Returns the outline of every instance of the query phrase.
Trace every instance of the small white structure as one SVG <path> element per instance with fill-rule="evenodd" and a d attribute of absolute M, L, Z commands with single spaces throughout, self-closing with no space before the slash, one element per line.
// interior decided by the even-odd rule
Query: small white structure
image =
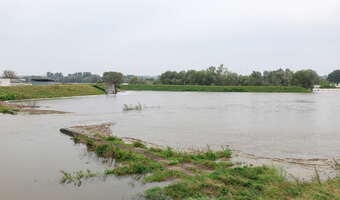
<path fill-rule="evenodd" d="M 25 80 L 21 79 L 12 79 L 4 78 L 0 78 L 0 86 L 9 86 L 24 85 L 31 85 L 33 84 L 25 83 Z"/>
<path fill-rule="evenodd" d="M 0 86 L 10 86 L 11 84 L 11 79 L 1 79 L 0 77 Z"/>

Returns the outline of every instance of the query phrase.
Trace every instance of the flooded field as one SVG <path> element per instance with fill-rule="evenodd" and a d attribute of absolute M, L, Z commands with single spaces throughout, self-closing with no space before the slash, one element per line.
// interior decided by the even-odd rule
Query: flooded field
<path fill-rule="evenodd" d="M 205 148 L 207 144 L 215 148 L 227 145 L 231 148 L 260 156 L 287 158 L 340 158 L 340 125 L 338 115 L 340 111 L 340 90 L 324 90 L 309 94 L 239 93 L 203 93 L 181 92 L 127 92 L 121 93 L 116 96 L 102 96 L 80 97 L 65 99 L 39 101 L 36 103 L 44 109 L 51 109 L 72 113 L 51 115 L 0 115 L 0 161 L 1 165 L 0 178 L 0 199 L 128 199 L 151 185 L 144 185 L 129 178 L 119 178 L 110 177 L 105 181 L 97 178 L 84 183 L 80 188 L 72 185 L 60 185 L 61 170 L 71 171 L 84 170 L 101 171 L 111 166 L 104 164 L 94 156 L 87 153 L 83 146 L 74 144 L 68 137 L 59 133 L 59 128 L 85 124 L 95 124 L 105 122 L 114 122 L 112 129 L 117 136 L 132 137 L 159 144 L 171 146 L 177 148 Z M 123 104 L 130 104 L 135 105 L 139 103 L 144 107 L 142 111 L 123 111 Z"/>

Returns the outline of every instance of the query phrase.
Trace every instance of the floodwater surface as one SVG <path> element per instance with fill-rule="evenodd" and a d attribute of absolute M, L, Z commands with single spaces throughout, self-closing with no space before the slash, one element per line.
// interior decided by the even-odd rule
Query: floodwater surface
<path fill-rule="evenodd" d="M 340 126 L 338 114 L 340 110 L 340 90 L 322 90 L 311 94 L 255 93 L 211 93 L 189 92 L 124 92 L 114 96 L 94 96 L 52 100 L 37 101 L 38 105 L 45 109 L 65 111 L 72 113 L 60 115 L 0 115 L 0 161 L 1 165 L 0 176 L 0 199 L 12 200 L 23 199 L 127 199 L 151 186 L 143 184 L 130 178 L 121 178 L 109 177 L 105 181 L 101 178 L 85 181 L 81 187 L 59 184 L 62 169 L 69 172 L 89 169 L 94 172 L 100 172 L 111 166 L 104 164 L 93 155 L 87 153 L 84 146 L 74 144 L 69 137 L 59 133 L 60 128 L 69 126 L 110 122 L 114 123 L 112 129 L 115 135 L 119 136 L 132 137 L 159 144 L 179 148 L 204 148 L 208 145 L 214 149 L 223 146 L 260 156 L 299 158 L 340 158 Z M 123 104 L 130 104 L 134 105 L 140 103 L 144 106 L 143 111 L 123 111 Z"/>

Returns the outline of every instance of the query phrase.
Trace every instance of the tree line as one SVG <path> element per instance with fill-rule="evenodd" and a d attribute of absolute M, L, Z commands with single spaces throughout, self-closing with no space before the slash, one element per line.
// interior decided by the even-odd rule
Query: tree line
<path fill-rule="evenodd" d="M 212 66 L 204 70 L 190 70 L 177 72 L 175 71 L 167 71 L 161 74 L 160 79 L 159 78 L 161 84 L 179 85 L 216 85 L 253 86 L 264 86 L 268 85 L 275 86 L 300 86 L 306 88 L 313 88 L 314 84 L 319 84 L 320 78 L 318 74 L 314 71 L 310 69 L 297 71 L 295 72 L 289 69 L 281 69 L 270 71 L 264 71 L 263 73 L 258 71 L 254 71 L 249 75 L 242 75 L 229 71 L 221 65 L 217 67 Z"/>
<path fill-rule="evenodd" d="M 258 72 L 260 71 L 254 71 L 249 75 L 242 75 L 230 71 L 222 65 L 216 67 L 212 66 L 203 70 L 171 71 L 167 71 L 163 73 L 158 77 L 148 77 L 129 75 L 124 75 L 119 72 L 104 72 L 102 76 L 88 72 L 78 72 L 64 76 L 61 72 L 54 73 L 50 72 L 47 72 L 46 77 L 60 83 L 93 83 L 104 82 L 112 84 L 116 86 L 122 83 L 137 84 L 157 84 L 180 85 L 196 85 L 245 86 L 299 86 L 312 89 L 314 85 L 319 84 L 323 85 L 326 87 L 333 86 L 340 83 L 340 70 L 336 70 L 332 72 L 325 78 L 318 75 L 315 71 L 310 69 L 300 70 L 295 72 L 289 69 L 281 69 L 270 71 Z M 17 74 L 13 71 L 9 70 L 4 70 L 2 74 L 2 78 L 8 78 L 13 79 L 18 78 Z"/>
<path fill-rule="evenodd" d="M 46 77 L 53 80 L 57 82 L 66 83 L 95 83 L 101 81 L 101 76 L 96 74 L 92 74 L 91 72 L 78 72 L 71 74 L 66 75 L 68 76 L 64 76 L 63 73 L 57 72 L 58 73 L 47 72 L 46 75 Z"/>

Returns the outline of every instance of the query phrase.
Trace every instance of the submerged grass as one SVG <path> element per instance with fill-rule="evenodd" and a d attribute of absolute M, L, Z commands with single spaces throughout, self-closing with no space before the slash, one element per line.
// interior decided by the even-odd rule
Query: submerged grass
<path fill-rule="evenodd" d="M 234 166 L 229 160 L 232 152 L 228 149 L 223 149 L 219 151 L 212 151 L 212 150 L 192 152 L 183 152 L 177 151 L 169 147 L 163 149 L 159 148 L 149 148 L 140 142 L 126 143 L 122 140 L 116 137 L 102 137 L 90 138 L 86 136 L 76 136 L 76 141 L 87 145 L 89 151 L 93 151 L 100 157 L 115 159 L 116 166 L 112 169 L 108 169 L 102 174 L 107 175 L 125 176 L 130 175 L 139 177 L 145 182 L 155 182 L 172 181 L 172 183 L 164 187 L 158 187 L 152 188 L 144 192 L 143 198 L 150 200 L 167 200 L 171 199 L 178 200 L 184 199 L 191 200 L 206 200 L 210 199 L 229 200 L 267 200 L 276 199 L 289 200 L 293 199 L 300 200 L 329 200 L 340 199 L 340 177 L 323 182 L 318 178 L 310 182 L 294 181 L 296 182 L 289 181 L 276 169 L 272 167 L 242 167 Z M 81 184 L 81 180 L 94 176 L 92 172 L 77 172 L 73 174 L 63 172 L 62 183 L 73 183 L 77 185 Z M 335 167 L 339 167 L 337 163 Z"/>
<path fill-rule="evenodd" d="M 1 106 L 0 104 L 0 113 L 7 114 L 15 114 L 16 112 L 17 111 L 11 108 L 6 106 Z"/>
<path fill-rule="evenodd" d="M 0 102 L 0 113 L 7 114 L 15 114 L 19 111 L 18 109 L 7 105 Z"/>
<path fill-rule="evenodd" d="M 212 86 L 190 85 L 122 85 L 120 89 L 123 90 L 139 90 L 162 91 L 186 91 L 209 92 L 262 92 L 266 93 L 271 92 L 286 93 L 307 93 L 312 92 L 309 90 L 301 87 L 293 86 Z"/>
<path fill-rule="evenodd" d="M 96 174 L 91 172 L 90 170 L 82 171 L 83 170 L 76 172 L 72 174 L 70 173 L 64 172 L 66 171 L 62 171 L 60 172 L 64 175 L 63 176 L 60 181 L 60 183 L 65 184 L 73 183 L 75 185 L 79 187 L 82 183 L 82 180 L 91 178 L 96 176 Z"/>
<path fill-rule="evenodd" d="M 35 86 L 16 86 L 4 87 L 0 87 L 0 101 L 11 100 L 35 99 L 40 98 L 48 98 L 65 97 L 76 96 L 95 95 L 104 94 L 103 91 L 89 84 L 67 84 L 63 85 L 58 85 Z"/>
<path fill-rule="evenodd" d="M 139 103 L 135 105 L 131 105 L 125 104 L 123 106 L 123 111 L 130 111 L 134 110 L 141 111 L 143 108 L 143 106 Z"/>

